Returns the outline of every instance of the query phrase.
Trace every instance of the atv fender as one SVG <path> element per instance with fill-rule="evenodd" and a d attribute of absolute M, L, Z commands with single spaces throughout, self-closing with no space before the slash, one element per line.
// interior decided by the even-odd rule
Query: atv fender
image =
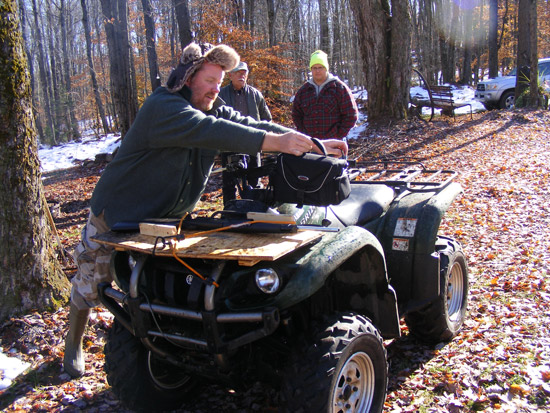
<path fill-rule="evenodd" d="M 321 241 L 312 247 L 297 263 L 297 269 L 284 289 L 277 297 L 275 301 L 279 308 L 287 308 L 302 302 L 312 296 L 325 285 L 330 277 L 330 287 L 334 289 L 335 304 L 338 310 L 351 310 L 368 316 L 379 329 L 383 337 L 388 338 L 400 336 L 399 321 L 395 292 L 388 282 L 383 248 L 374 235 L 361 227 L 351 226 L 338 232 L 324 235 Z"/>
<path fill-rule="evenodd" d="M 439 192 L 407 192 L 396 199 L 387 212 L 380 220 L 366 227 L 376 233 L 384 249 L 387 263 L 390 282 L 395 289 L 399 299 L 401 316 L 405 312 L 419 308 L 431 301 L 439 295 L 440 288 L 439 281 L 439 256 L 435 251 L 435 245 L 441 221 L 449 206 L 462 191 L 462 187 L 456 183 L 452 183 Z"/>

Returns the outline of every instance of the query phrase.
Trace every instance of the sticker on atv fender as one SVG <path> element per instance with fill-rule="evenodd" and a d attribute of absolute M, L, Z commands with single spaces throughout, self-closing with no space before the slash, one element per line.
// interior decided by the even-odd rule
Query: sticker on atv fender
<path fill-rule="evenodd" d="M 415 230 L 417 222 L 417 219 L 409 218 L 399 218 L 395 227 L 394 236 L 399 237 L 407 237 L 411 238 L 414 237 Z"/>
<path fill-rule="evenodd" d="M 398 238 L 394 238 L 392 244 L 392 249 L 394 250 L 401 251 L 405 251 L 405 252 L 409 250 L 409 240 L 407 239 Z"/>

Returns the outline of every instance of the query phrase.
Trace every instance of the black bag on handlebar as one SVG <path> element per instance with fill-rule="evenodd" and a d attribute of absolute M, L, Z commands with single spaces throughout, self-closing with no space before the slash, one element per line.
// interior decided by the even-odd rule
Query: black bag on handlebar
<path fill-rule="evenodd" d="M 276 168 L 270 177 L 270 183 L 273 188 L 275 201 L 283 203 L 292 203 L 301 205 L 325 206 L 338 204 L 349 196 L 351 190 L 349 177 L 346 172 L 347 164 L 346 159 L 339 159 L 321 155 L 307 153 L 299 157 L 287 154 L 278 155 Z"/>

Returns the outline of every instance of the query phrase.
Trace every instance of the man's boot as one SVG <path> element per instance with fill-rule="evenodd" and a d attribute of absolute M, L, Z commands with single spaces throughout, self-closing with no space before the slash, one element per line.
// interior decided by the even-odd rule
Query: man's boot
<path fill-rule="evenodd" d="M 79 310 L 71 301 L 69 319 L 69 330 L 67 334 L 65 342 L 64 363 L 64 370 L 73 377 L 78 377 L 84 374 L 85 370 L 85 366 L 82 347 L 84 331 L 90 314 L 90 309 Z"/>

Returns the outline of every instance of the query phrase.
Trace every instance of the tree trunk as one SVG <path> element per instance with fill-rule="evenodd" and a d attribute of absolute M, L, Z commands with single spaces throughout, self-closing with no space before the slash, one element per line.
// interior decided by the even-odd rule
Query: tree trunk
<path fill-rule="evenodd" d="M 106 90 L 105 99 L 106 116 L 111 130 L 112 131 L 118 123 L 116 116 L 115 108 L 112 94 L 108 85 L 107 82 L 111 83 L 108 77 L 104 75 L 104 79 L 100 86 L 100 90 Z M 104 16 L 97 16 L 92 20 L 94 27 L 95 40 L 93 44 L 99 45 L 104 44 L 104 40 L 102 40 L 102 28 L 101 24 L 104 20 Z M 106 73 L 108 72 L 105 55 L 102 47 L 96 47 L 97 59 L 99 66 L 97 73 Z M 96 13 L 103 14 L 102 11 L 97 8 L 99 3 L 90 3 L 96 7 Z"/>
<path fill-rule="evenodd" d="M 46 217 L 46 207 L 41 185 L 35 125 L 33 121 L 30 90 L 30 82 L 18 14 L 16 0 L 5 0 L 0 3 L 0 90 L 0 183 L 0 199 L 2 203 L 0 210 L 0 291 L 2 298 L 0 302 L 0 320 L 36 309 L 40 311 L 57 308 L 65 303 L 69 296 L 70 284 L 61 270 L 50 242 L 51 234 Z"/>
<path fill-rule="evenodd" d="M 254 36 L 255 25 L 254 16 L 254 0 L 245 0 L 245 23 L 247 28 L 250 32 L 251 35 Z"/>
<path fill-rule="evenodd" d="M 145 27 L 146 31 L 147 53 L 151 85 L 153 91 L 161 85 L 161 80 L 155 44 L 156 40 L 155 26 L 150 5 L 149 0 L 142 0 L 142 4 L 143 10 Z"/>
<path fill-rule="evenodd" d="M 292 42 L 296 43 L 296 47 L 292 49 L 293 57 L 294 61 L 301 63 L 301 36 L 300 38 L 301 31 L 302 19 L 302 15 L 300 7 L 299 0 L 292 0 L 296 9 L 292 22 L 292 29 L 293 37 Z M 292 71 L 293 81 L 293 85 L 300 85 L 304 80 L 302 75 L 303 71 L 302 67 L 299 68 L 301 69 Z"/>
<path fill-rule="evenodd" d="M 68 51 L 67 42 L 66 15 L 65 0 L 60 0 L 60 26 L 62 37 L 63 65 L 63 74 L 65 81 L 66 96 L 70 123 L 70 128 L 72 132 L 72 140 L 76 139 L 80 139 L 80 133 L 78 128 L 78 124 L 75 113 L 74 103 L 72 97 L 72 92 L 71 75 Z"/>
<path fill-rule="evenodd" d="M 330 51 L 330 37 L 329 28 L 328 9 L 326 0 L 318 0 L 319 8 L 320 32 L 320 49 L 327 53 L 331 52 Z M 332 55 L 330 65 L 332 68 L 333 60 L 332 62 Z"/>
<path fill-rule="evenodd" d="M 446 26 L 447 22 L 443 23 L 438 23 L 437 19 L 441 14 L 441 8 L 437 6 L 436 0 L 420 0 L 418 4 L 418 19 L 420 23 L 419 31 L 420 47 L 420 52 L 417 57 L 419 62 L 419 66 L 421 70 L 430 84 L 437 84 L 438 76 L 440 69 L 440 65 L 438 59 L 439 36 L 443 36 L 446 31 Z"/>
<path fill-rule="evenodd" d="M 48 85 L 51 90 L 52 104 L 54 108 L 54 114 L 53 119 L 58 141 L 67 141 L 67 137 L 66 133 L 67 129 L 66 118 L 62 113 L 60 90 L 58 71 L 58 65 L 56 57 L 56 53 L 59 48 L 54 45 L 54 40 L 53 29 L 54 25 L 53 20 L 53 12 L 51 9 L 51 2 L 46 2 L 46 8 L 47 23 L 45 30 L 48 45 L 49 53 L 47 53 L 50 61 L 49 66 L 49 71 L 47 71 Z M 58 36 L 55 37 L 56 42 Z"/>
<path fill-rule="evenodd" d="M 331 56 L 332 56 L 332 72 L 342 79 L 347 79 L 349 87 L 349 75 L 344 72 L 342 65 L 343 60 L 342 45 L 341 36 L 342 26 L 341 21 L 340 5 L 339 0 L 334 0 L 334 12 L 332 20 L 333 22 L 333 43 Z"/>
<path fill-rule="evenodd" d="M 531 63 L 530 27 L 530 18 L 531 0 L 519 0 L 518 9 L 518 46 L 516 66 L 518 74 L 516 78 L 515 97 L 516 100 L 529 85 L 529 76 L 528 69 Z"/>
<path fill-rule="evenodd" d="M 188 4 L 188 0 L 173 0 L 175 10 L 176 14 L 176 18 L 178 25 L 179 34 L 179 38 L 181 46 L 181 50 L 190 43 L 191 43 L 193 39 L 191 29 L 191 24 L 189 11 Z"/>
<path fill-rule="evenodd" d="M 31 86 L 32 106 L 34 110 L 36 128 L 37 128 L 38 137 L 44 136 L 40 116 L 37 110 L 38 107 L 37 96 L 35 88 L 35 79 L 33 59 L 28 59 Z M 23 0 L 19 0 L 19 9 L 21 20 L 21 24 L 23 41 L 25 46 L 25 54 L 29 57 L 28 42 L 26 32 L 26 15 L 25 8 Z"/>
<path fill-rule="evenodd" d="M 350 4 L 355 16 L 356 23 L 359 33 L 359 41 L 366 77 L 366 86 L 368 94 L 367 107 L 369 121 L 373 121 L 385 119 L 401 119 L 406 116 L 409 98 L 410 80 L 410 16 L 408 6 L 408 0 L 401 0 L 393 1 L 391 15 L 388 2 L 383 0 L 350 0 Z"/>
<path fill-rule="evenodd" d="M 529 106 L 536 109 L 539 105 L 539 97 L 538 58 L 537 35 L 537 0 L 530 0 L 530 50 L 530 83 Z"/>
<path fill-rule="evenodd" d="M 441 38 L 436 35 L 435 25 L 434 20 L 438 17 L 441 22 L 441 7 L 434 7 L 434 0 L 421 0 L 418 5 L 418 19 L 421 24 L 419 29 L 420 52 L 418 55 L 419 66 L 421 70 L 430 84 L 437 84 L 437 74 L 439 70 L 437 47 L 439 46 L 438 40 Z M 444 23 L 440 23 L 439 36 L 445 36 L 446 26 Z"/>
<path fill-rule="evenodd" d="M 51 108 L 51 102 L 49 90 L 49 82 L 47 74 L 45 56 L 41 31 L 38 19 L 38 13 L 36 4 L 36 0 L 32 0 L 33 14 L 36 33 L 36 41 L 39 54 L 38 59 L 40 79 L 42 84 L 42 88 L 44 100 L 43 104 L 47 119 L 50 135 L 53 142 L 55 145 L 57 142 L 57 135 L 54 121 Z M 41 139 L 45 139 L 43 135 Z"/>
<path fill-rule="evenodd" d="M 489 31 L 488 40 L 489 62 L 489 77 L 494 78 L 498 77 L 498 39 L 497 35 L 498 21 L 498 0 L 489 0 Z"/>
<path fill-rule="evenodd" d="M 101 4 L 105 20 L 105 29 L 109 51 L 110 71 L 111 91 L 120 130 L 122 136 L 125 135 L 134 119 L 137 112 L 137 103 L 136 92 L 132 85 L 132 69 L 130 51 L 127 28 L 127 5 L 126 0 L 101 0 Z"/>
<path fill-rule="evenodd" d="M 234 0 L 235 5 L 234 6 L 234 24 L 239 27 L 243 27 L 244 25 L 244 8 L 241 0 Z"/>
<path fill-rule="evenodd" d="M 350 5 L 354 13 L 356 23 L 359 33 L 359 45 L 361 50 L 362 58 L 365 63 L 366 88 L 368 93 L 367 110 L 369 119 L 374 118 L 381 117 L 385 109 L 388 105 L 388 89 L 385 82 L 389 75 L 389 62 L 387 54 L 387 36 L 389 32 L 388 22 L 389 16 L 389 7 L 386 3 L 376 0 L 350 0 Z"/>
<path fill-rule="evenodd" d="M 175 62 L 176 60 L 176 54 L 178 53 L 176 50 L 176 44 L 177 42 L 179 46 L 179 34 L 178 36 L 178 40 L 176 40 L 177 26 L 177 24 L 175 14 L 175 10 L 171 9 L 169 13 L 170 13 L 170 28 L 169 35 L 170 49 L 170 53 L 171 61 Z"/>
<path fill-rule="evenodd" d="M 463 66 L 461 83 L 464 85 L 471 85 L 472 71 L 471 65 L 472 61 L 473 37 L 472 36 L 473 12 L 472 9 L 465 10 L 463 15 L 464 17 L 463 21 L 464 29 L 464 45 Z"/>
<path fill-rule="evenodd" d="M 97 109 L 98 110 L 100 119 L 103 127 L 104 133 L 109 133 L 110 131 L 109 125 L 107 121 L 99 90 L 96 74 L 92 57 L 91 40 L 91 31 L 88 18 L 88 13 L 86 4 L 86 0 L 80 0 L 83 15 L 82 16 L 82 21 L 85 34 L 87 59 L 92 86 Z"/>
<path fill-rule="evenodd" d="M 394 118 L 399 119 L 403 118 L 407 115 L 410 95 L 411 62 L 410 58 L 411 30 L 411 24 L 408 0 L 394 0 L 392 3 L 392 18 L 390 74 L 390 99 L 389 104 L 392 109 L 390 113 L 392 113 Z"/>
<path fill-rule="evenodd" d="M 268 30 L 268 43 L 270 47 L 276 46 L 277 42 L 275 35 L 275 7 L 274 0 L 266 0 L 267 8 Z"/>
<path fill-rule="evenodd" d="M 454 3 L 445 5 L 442 1 L 438 1 L 438 21 L 444 26 L 444 30 L 441 30 L 438 38 L 440 57 L 441 77 L 442 83 L 455 83 L 456 59 L 456 42 L 458 26 L 459 7 Z"/>

